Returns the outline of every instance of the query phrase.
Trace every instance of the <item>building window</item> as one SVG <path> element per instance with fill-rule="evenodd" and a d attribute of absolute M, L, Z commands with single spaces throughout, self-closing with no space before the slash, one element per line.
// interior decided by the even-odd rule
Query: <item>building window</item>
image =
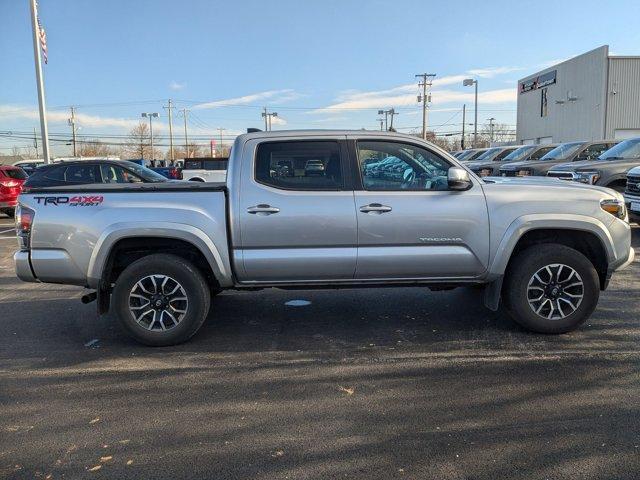
<path fill-rule="evenodd" d="M 541 91 L 541 103 L 540 116 L 542 117 L 546 117 L 548 113 L 547 91 L 547 88 L 543 88 Z"/>

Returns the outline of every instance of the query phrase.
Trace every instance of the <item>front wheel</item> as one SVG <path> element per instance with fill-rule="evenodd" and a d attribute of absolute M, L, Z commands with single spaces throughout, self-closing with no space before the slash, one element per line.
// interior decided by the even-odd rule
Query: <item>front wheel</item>
<path fill-rule="evenodd" d="M 600 292 L 598 275 L 593 265 L 582 253 L 561 244 L 545 244 L 528 248 L 518 254 L 512 261 L 507 272 L 503 291 L 506 308 L 512 318 L 518 323 L 529 330 L 541 333 L 565 333 L 578 327 L 590 316 L 597 304 Z"/>
<path fill-rule="evenodd" d="M 187 340 L 195 334 L 204 322 L 210 307 L 210 292 L 207 283 L 198 269 L 189 262 L 178 256 L 167 254 L 154 254 L 142 258 L 134 262 L 125 269 L 118 278 L 113 293 L 114 306 L 120 322 L 125 331 L 140 343 L 152 346 L 165 346 L 178 344 Z"/>

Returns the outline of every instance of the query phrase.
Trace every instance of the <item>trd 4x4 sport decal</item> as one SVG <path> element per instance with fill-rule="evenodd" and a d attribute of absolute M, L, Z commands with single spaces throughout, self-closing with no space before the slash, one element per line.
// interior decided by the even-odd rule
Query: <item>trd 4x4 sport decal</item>
<path fill-rule="evenodd" d="M 70 197 L 66 196 L 35 196 L 34 198 L 38 204 L 51 205 L 58 206 L 58 205 L 81 206 L 95 206 L 100 205 L 103 201 L 103 196 L 74 196 Z"/>

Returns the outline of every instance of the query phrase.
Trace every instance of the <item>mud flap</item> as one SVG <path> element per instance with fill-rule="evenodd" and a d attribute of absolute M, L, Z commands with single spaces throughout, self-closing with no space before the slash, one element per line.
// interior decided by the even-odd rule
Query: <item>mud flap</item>
<path fill-rule="evenodd" d="M 490 310 L 494 312 L 498 310 L 500 302 L 502 285 L 503 283 L 503 276 L 501 276 L 492 282 L 488 283 L 485 287 L 484 294 L 484 305 Z"/>

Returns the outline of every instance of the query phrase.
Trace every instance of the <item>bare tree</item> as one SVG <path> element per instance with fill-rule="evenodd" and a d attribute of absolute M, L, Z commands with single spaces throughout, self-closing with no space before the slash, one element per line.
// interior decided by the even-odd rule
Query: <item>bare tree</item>
<path fill-rule="evenodd" d="M 210 156 L 210 150 L 204 146 L 193 142 L 189 142 L 187 151 L 184 146 L 174 147 L 174 154 L 175 158 L 190 158 Z"/>
<path fill-rule="evenodd" d="M 78 151 L 80 156 L 91 157 L 105 157 L 110 156 L 116 154 L 115 149 L 99 141 L 100 140 L 89 140 L 85 142 L 80 143 Z"/>
<path fill-rule="evenodd" d="M 127 140 L 124 146 L 123 151 L 124 155 L 130 157 L 141 159 L 151 159 L 152 155 L 150 143 L 150 133 L 148 124 L 144 122 L 140 122 L 139 124 L 131 129 Z"/>
<path fill-rule="evenodd" d="M 491 141 L 498 143 L 507 142 L 515 140 L 515 130 L 504 123 L 493 123 L 493 140 L 492 140 L 491 125 L 488 123 L 484 123 L 478 133 L 478 146 L 490 146 Z"/>

